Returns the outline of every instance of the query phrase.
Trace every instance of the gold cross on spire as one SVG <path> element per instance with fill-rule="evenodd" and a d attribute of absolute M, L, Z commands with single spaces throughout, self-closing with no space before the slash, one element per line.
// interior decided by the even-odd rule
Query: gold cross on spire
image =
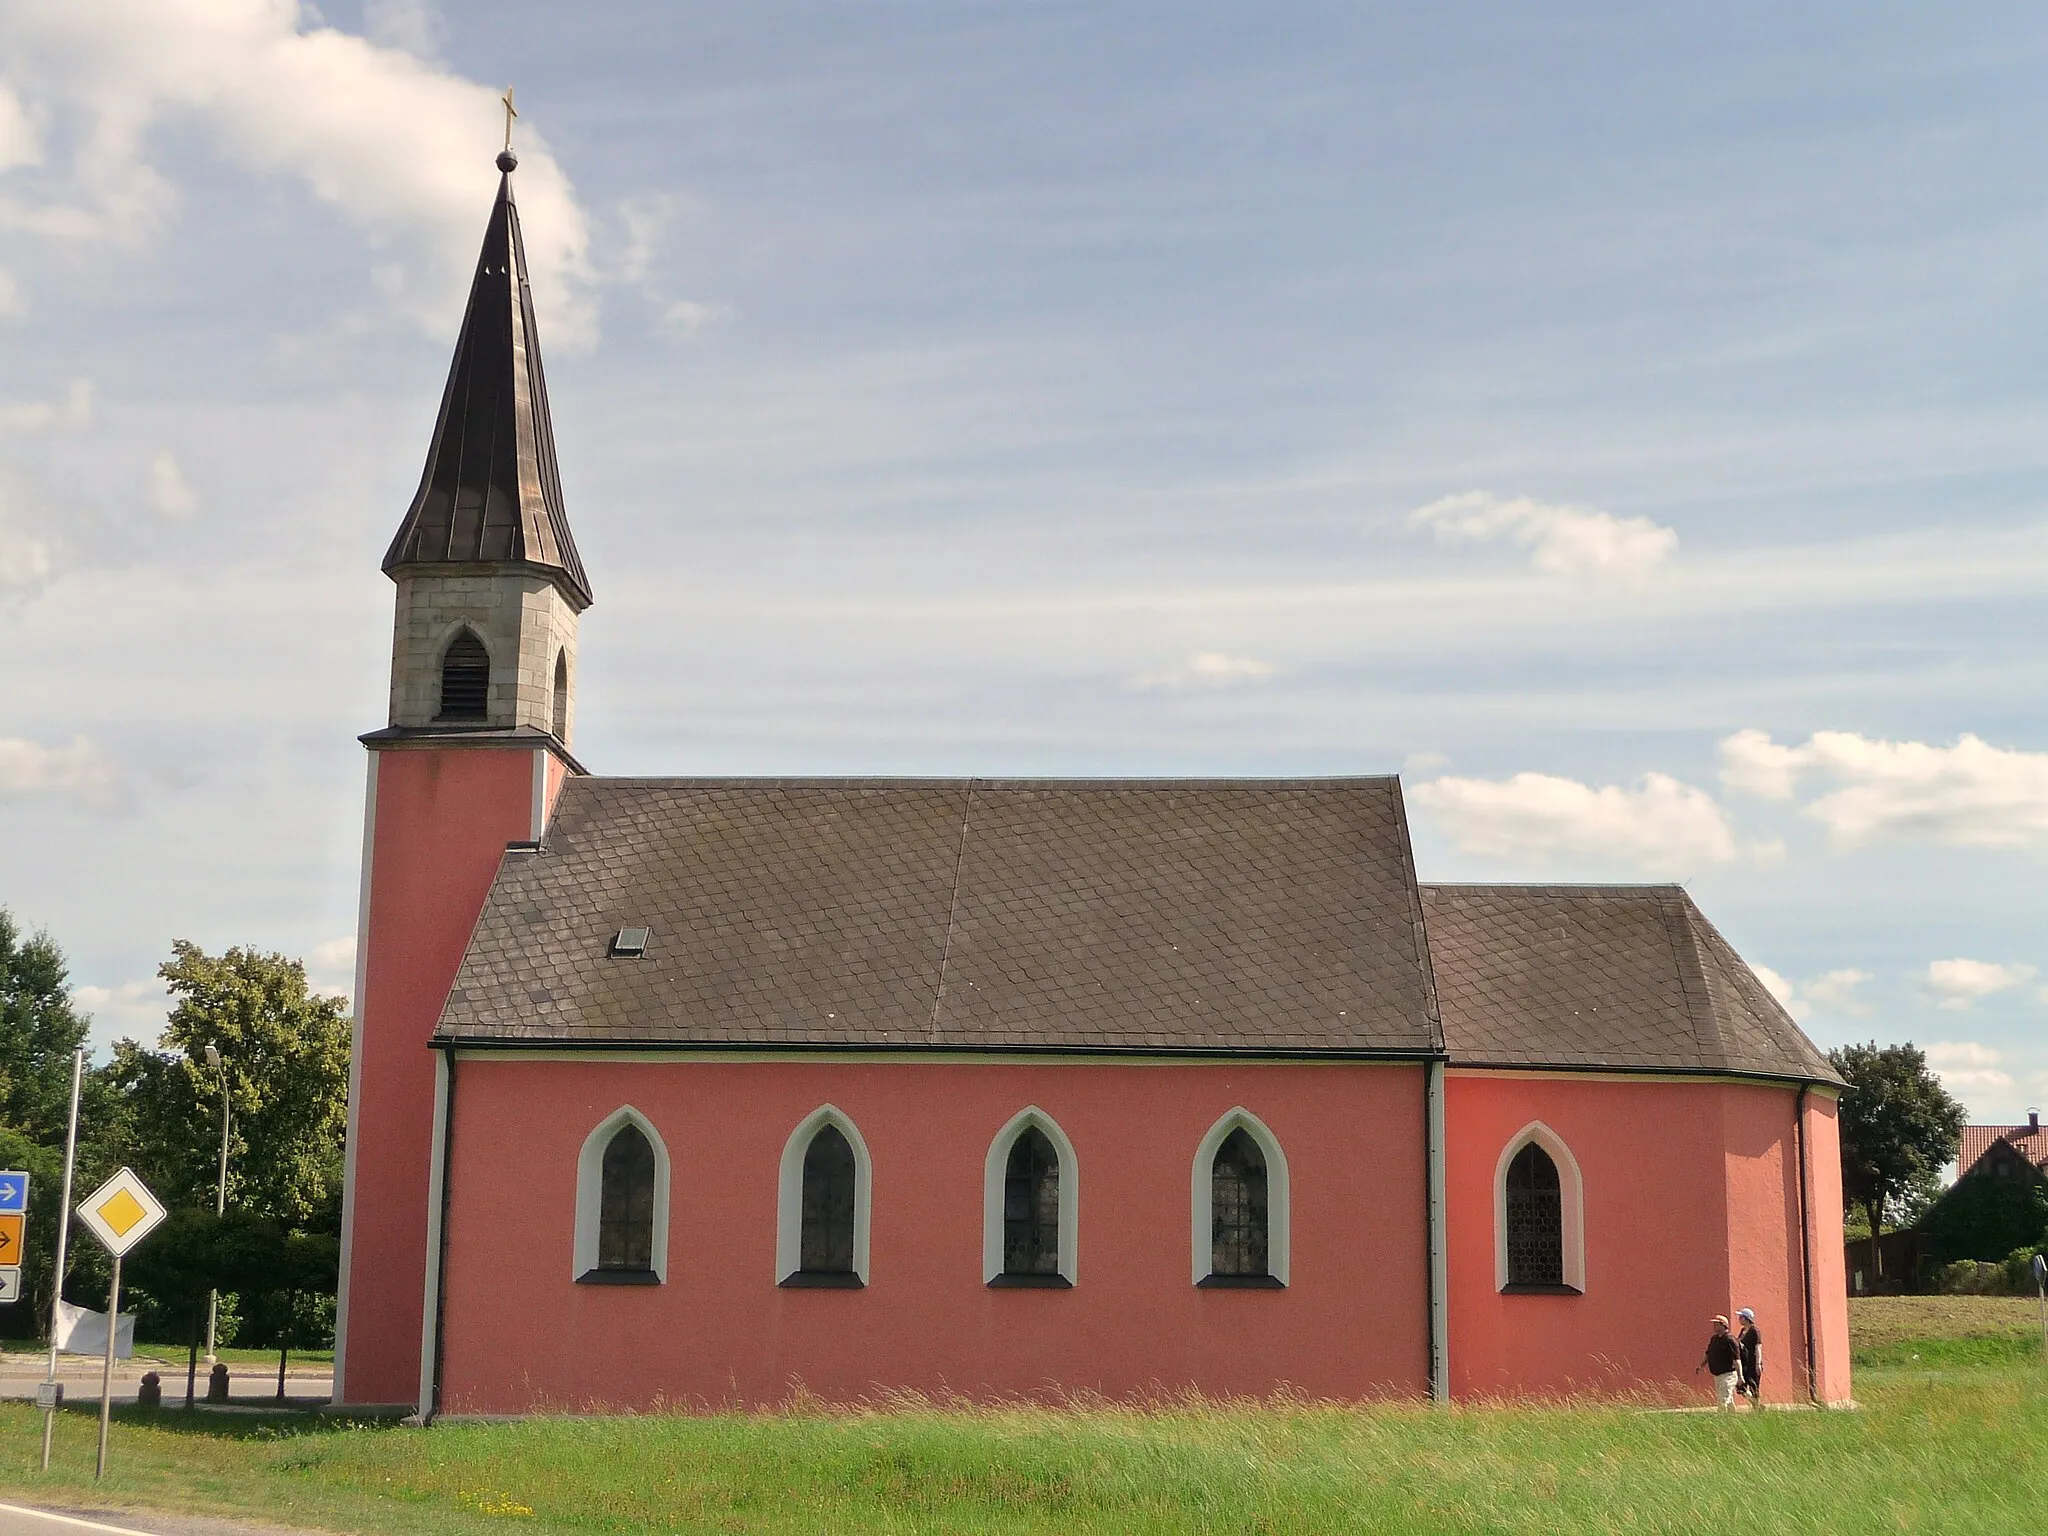
<path fill-rule="evenodd" d="M 504 150 L 508 153 L 511 151 L 513 123 L 518 115 L 514 103 L 514 90 L 509 85 L 501 100 L 506 113 Z"/>

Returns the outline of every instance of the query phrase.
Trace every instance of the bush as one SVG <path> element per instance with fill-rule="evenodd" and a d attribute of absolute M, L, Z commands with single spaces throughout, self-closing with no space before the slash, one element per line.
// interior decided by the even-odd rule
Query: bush
<path fill-rule="evenodd" d="M 2014 1295 L 2032 1295 L 2038 1293 L 2032 1270 L 2032 1262 L 2037 1251 L 2043 1251 L 2032 1246 L 2022 1246 L 2011 1253 L 2004 1262 L 2007 1292 Z"/>
<path fill-rule="evenodd" d="M 2018 1246 L 2031 1250 L 2048 1240 L 2048 1188 L 2031 1179 L 2000 1179 L 1980 1173 L 1961 1179 L 1918 1223 L 1929 1255 L 1941 1265 L 1960 1260 L 1989 1261 L 2000 1265 Z"/>

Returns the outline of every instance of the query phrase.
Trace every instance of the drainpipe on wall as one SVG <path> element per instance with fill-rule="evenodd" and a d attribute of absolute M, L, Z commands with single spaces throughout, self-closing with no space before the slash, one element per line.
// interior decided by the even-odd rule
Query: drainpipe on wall
<path fill-rule="evenodd" d="M 1808 1149 L 1804 1116 L 1805 1105 L 1811 1090 L 1811 1084 L 1802 1084 L 1795 1103 L 1795 1130 L 1798 1164 L 1798 1190 L 1802 1292 L 1804 1305 L 1806 1370 L 1810 1400 L 1816 1404 L 1820 1401 L 1816 1365 L 1815 1317 L 1813 1291 L 1813 1272 L 1809 1223 L 1810 1215 Z"/>
<path fill-rule="evenodd" d="M 1445 1103 L 1445 1062 L 1439 1059 L 1424 1062 L 1424 1083 L 1426 1152 L 1426 1238 L 1428 1277 L 1430 1394 L 1434 1402 L 1447 1403 L 1450 1398 L 1448 1363 L 1447 1274 L 1445 1175 L 1446 1124 Z"/>

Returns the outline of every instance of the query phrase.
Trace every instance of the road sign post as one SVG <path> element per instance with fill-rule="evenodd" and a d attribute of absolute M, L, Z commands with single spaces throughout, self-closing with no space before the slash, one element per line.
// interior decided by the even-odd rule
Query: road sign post
<path fill-rule="evenodd" d="M 165 1219 L 166 1211 L 132 1170 L 124 1167 L 78 1206 L 78 1216 L 108 1251 L 113 1260 L 109 1298 L 95 1480 L 103 1478 L 107 1457 L 111 1410 L 111 1382 L 118 1332 L 121 1258 Z"/>
<path fill-rule="evenodd" d="M 57 1377 L 59 1351 L 57 1333 L 67 1266 L 69 1229 L 83 1066 L 85 1051 L 82 1046 L 75 1049 L 72 1078 L 51 1293 L 50 1338 L 46 1384 L 49 1402 L 45 1403 L 43 1392 L 38 1394 L 38 1405 L 45 1410 L 41 1465 L 43 1472 L 49 1471 L 54 1437 L 55 1410 L 62 1399 Z M 23 1186 L 24 1206 L 27 1191 Z"/>
<path fill-rule="evenodd" d="M 2042 1326 L 2044 1363 L 2048 1363 L 2048 1257 L 2039 1251 L 2033 1255 L 2030 1268 L 2037 1287 L 2037 1306 Z"/>

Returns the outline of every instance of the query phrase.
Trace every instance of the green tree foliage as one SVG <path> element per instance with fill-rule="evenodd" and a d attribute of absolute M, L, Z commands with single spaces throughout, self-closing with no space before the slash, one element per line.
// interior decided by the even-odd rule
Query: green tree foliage
<path fill-rule="evenodd" d="M 1872 1233 L 1882 1234 L 1887 1209 L 1928 1198 L 1937 1184 L 1940 1169 L 1956 1156 L 1967 1115 L 1964 1107 L 1948 1093 L 1927 1066 L 1924 1053 L 1911 1043 L 1883 1047 L 1873 1043 L 1830 1050 L 1829 1061 L 1848 1084 L 1839 1109 L 1844 1200 L 1864 1209 Z"/>
<path fill-rule="evenodd" d="M 57 944 L 44 933 L 24 938 L 10 912 L 0 907 L 0 1123 L 43 1145 L 62 1145 L 68 1117 L 72 1056 L 85 1039 L 90 1019 L 76 1011 L 71 1003 L 67 963 Z"/>
<path fill-rule="evenodd" d="M 310 992 L 300 961 L 237 947 L 216 958 L 182 939 L 159 972 L 176 1001 L 156 1050 L 120 1041 L 107 1074 L 125 1099 L 122 1133 L 128 1160 L 168 1205 L 201 1211 L 214 1204 L 224 1081 L 233 1116 L 227 1199 L 232 1209 L 268 1219 L 288 1230 L 338 1233 L 349 1047 L 349 1024 L 341 1000 Z M 217 1073 L 205 1059 L 207 1045 L 217 1047 L 225 1066 Z"/>

